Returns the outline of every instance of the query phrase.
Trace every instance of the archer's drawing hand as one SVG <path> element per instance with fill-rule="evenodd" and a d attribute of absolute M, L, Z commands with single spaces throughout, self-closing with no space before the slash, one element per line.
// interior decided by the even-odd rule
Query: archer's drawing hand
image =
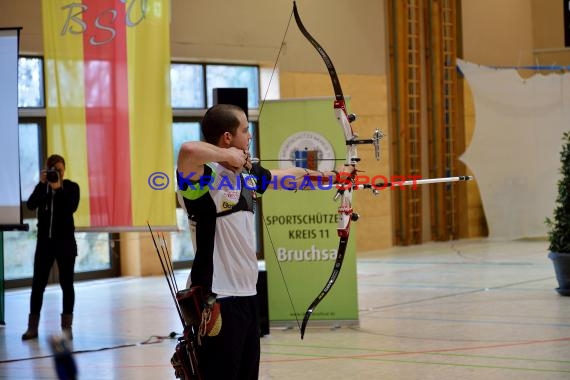
<path fill-rule="evenodd" d="M 240 171 L 246 164 L 249 158 L 249 153 L 236 147 L 231 147 L 227 149 L 225 162 L 230 166 L 236 171 Z"/>

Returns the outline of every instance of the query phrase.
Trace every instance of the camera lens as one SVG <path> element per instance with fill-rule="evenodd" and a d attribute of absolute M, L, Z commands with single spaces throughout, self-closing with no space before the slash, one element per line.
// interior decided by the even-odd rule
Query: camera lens
<path fill-rule="evenodd" d="M 46 171 L 46 177 L 47 181 L 51 183 L 55 183 L 59 181 L 59 174 L 58 170 L 54 168 L 51 168 Z"/>

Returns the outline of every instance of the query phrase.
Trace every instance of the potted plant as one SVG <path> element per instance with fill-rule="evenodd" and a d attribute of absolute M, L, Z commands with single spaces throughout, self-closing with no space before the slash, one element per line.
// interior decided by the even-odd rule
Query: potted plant
<path fill-rule="evenodd" d="M 553 262 L 559 287 L 556 289 L 560 295 L 566 296 L 570 296 L 570 132 L 565 132 L 563 136 L 563 147 L 561 153 L 561 165 L 560 172 L 562 176 L 558 183 L 558 193 L 553 218 L 546 218 L 546 223 L 548 228 L 549 248 L 550 252 L 548 256 Z"/>

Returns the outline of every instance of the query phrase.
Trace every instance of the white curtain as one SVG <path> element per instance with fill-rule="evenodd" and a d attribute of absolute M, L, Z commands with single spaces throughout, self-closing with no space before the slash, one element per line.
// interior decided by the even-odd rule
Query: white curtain
<path fill-rule="evenodd" d="M 511 239 L 529 237 L 546 236 L 545 218 L 552 215 L 557 192 L 563 132 L 570 129 L 570 74 L 552 73 L 545 74 L 538 72 L 529 78 L 522 78 L 516 69 L 491 68 L 459 60 L 458 65 L 465 76 L 473 93 L 475 112 L 475 128 L 473 138 L 467 150 L 460 158 L 473 172 L 478 183 L 489 228 L 489 237 Z"/>

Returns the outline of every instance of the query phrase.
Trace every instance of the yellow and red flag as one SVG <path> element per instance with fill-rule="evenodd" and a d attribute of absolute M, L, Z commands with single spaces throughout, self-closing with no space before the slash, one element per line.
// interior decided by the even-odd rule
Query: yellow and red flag
<path fill-rule="evenodd" d="M 66 157 L 66 177 L 79 183 L 81 190 L 80 206 L 76 216 L 76 225 L 98 229 L 118 230 L 145 227 L 147 220 L 156 226 L 176 226 L 173 183 L 163 191 L 150 188 L 148 180 L 152 172 L 172 173 L 173 167 L 169 70 L 170 66 L 169 34 L 170 0 L 42 0 L 44 39 L 48 154 L 57 153 Z"/>

